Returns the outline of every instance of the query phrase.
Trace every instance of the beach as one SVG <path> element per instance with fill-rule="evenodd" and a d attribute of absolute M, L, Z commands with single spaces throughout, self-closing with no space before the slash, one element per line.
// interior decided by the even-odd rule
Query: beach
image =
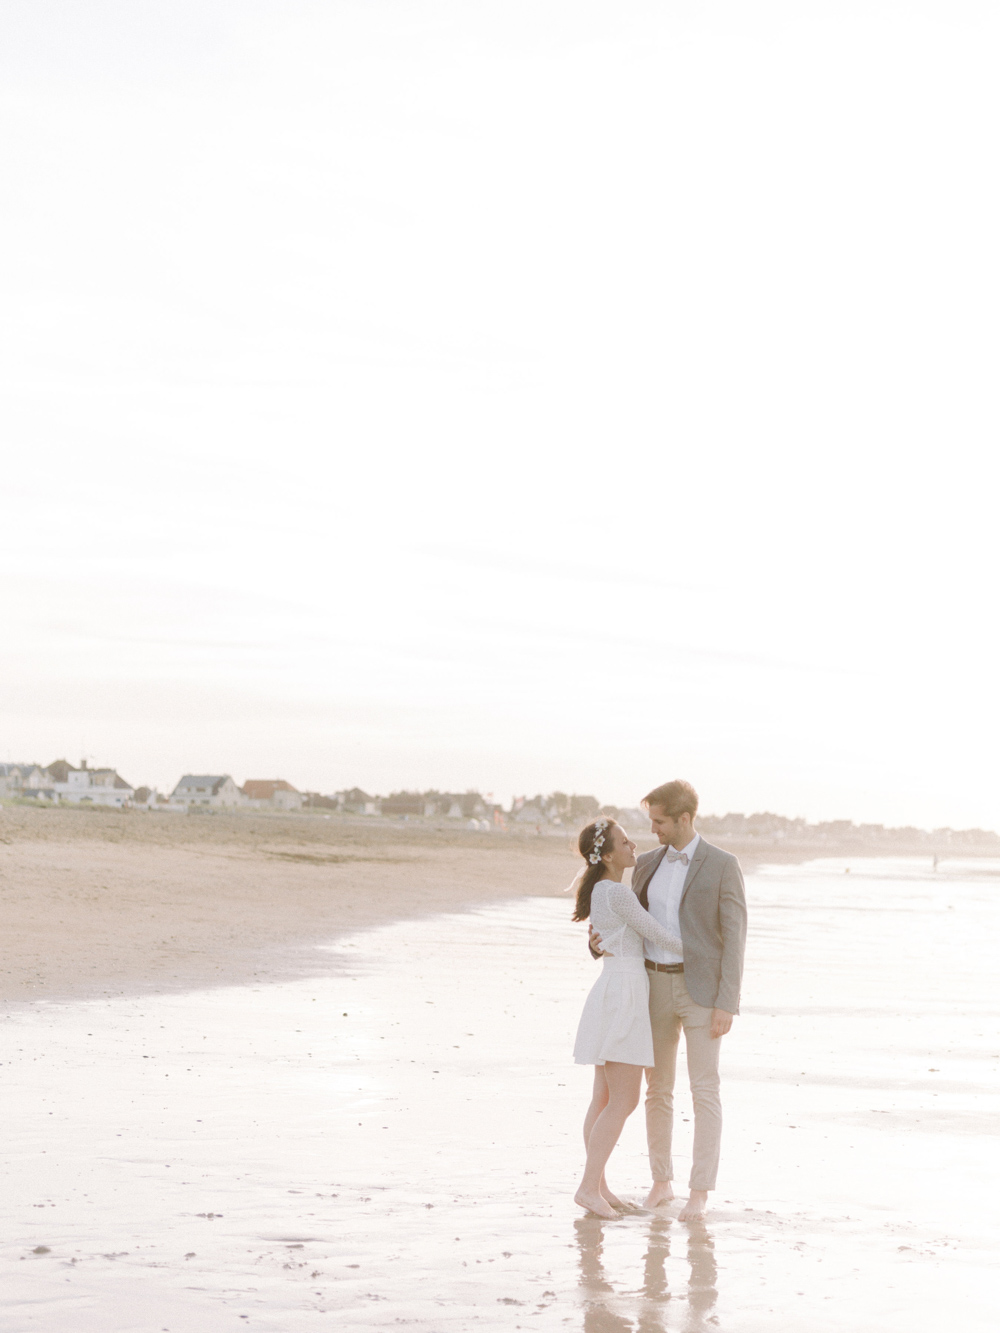
<path fill-rule="evenodd" d="M 391 821 L 275 815 L 186 815 L 8 806 L 0 819 L 0 913 L 6 946 L 0 976 L 0 998 L 14 1000 L 151 993 L 307 975 L 319 965 L 312 947 L 345 932 L 509 897 L 558 894 L 577 871 L 568 839 L 521 833 L 509 836 Z"/>
<path fill-rule="evenodd" d="M 13 1001 L 156 993 L 312 975 L 319 966 L 314 946 L 348 932 L 519 897 L 559 897 L 578 869 L 574 832 L 549 829 L 539 836 L 530 824 L 503 832 L 472 831 L 463 821 L 436 823 L 317 815 L 245 814 L 179 815 L 75 807 L 45 808 L 8 804 L 0 812 L 0 923 L 5 944 L 0 970 L 0 1000 Z M 763 864 L 798 864 L 821 855 L 870 856 L 870 851 L 847 842 L 825 848 L 719 841 L 738 856 L 746 873 Z M 632 831 L 641 852 L 656 844 L 646 831 Z"/>
<path fill-rule="evenodd" d="M 994 1129 L 1000 1103 L 994 963 L 1000 936 L 1000 862 L 978 859 L 824 857 L 803 864 L 757 863 L 749 871 L 750 934 L 743 1010 L 724 1049 L 724 1170 L 705 1223 L 680 1225 L 677 1206 L 604 1224 L 573 1207 L 590 1070 L 571 1064 L 572 1034 L 595 970 L 560 889 L 574 868 L 565 841 L 401 828 L 389 837 L 262 820 L 229 831 L 213 819 L 110 824 L 15 820 L 6 811 L 2 899 L 11 924 L 3 1050 L 8 1154 L 4 1185 L 5 1322 L 16 1332 L 197 1333 L 226 1329 L 566 1329 L 592 1333 L 655 1331 L 930 1333 L 951 1321 L 977 1333 L 995 1326 L 991 1269 L 1000 1230 Z M 648 1183 L 641 1112 L 631 1119 L 608 1172 L 612 1188 L 638 1204 Z M 690 1098 L 680 1073 L 677 1153 L 682 1197 L 690 1149 Z"/>

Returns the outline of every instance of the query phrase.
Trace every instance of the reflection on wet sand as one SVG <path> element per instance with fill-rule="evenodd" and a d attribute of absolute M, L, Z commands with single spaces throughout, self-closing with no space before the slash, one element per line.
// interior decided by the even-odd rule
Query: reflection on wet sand
<path fill-rule="evenodd" d="M 941 1333 L 995 1333 L 996 1202 L 1000 1191 L 992 1133 L 1000 1108 L 995 961 L 1000 945 L 1000 898 L 992 882 L 883 862 L 780 867 L 750 879 L 752 933 L 745 1011 L 723 1057 L 726 1113 L 722 1184 L 704 1224 L 636 1208 L 614 1223 L 580 1216 L 572 1202 L 591 1073 L 571 1064 L 571 1043 L 593 968 L 564 901 L 536 899 L 388 926 L 324 949 L 328 975 L 295 983 L 12 1008 L 4 1022 L 4 1232 L 0 1239 L 0 1309 L 9 1326 L 30 1333 L 216 1333 L 232 1325 L 269 1333 L 381 1333 L 401 1325 L 417 1333 L 615 1333 Z M 631 1117 L 613 1159 L 613 1185 L 624 1199 L 641 1200 L 649 1180 L 643 1117 Z M 681 1116 L 675 1149 L 682 1180 L 690 1158 L 691 1131 Z"/>
<path fill-rule="evenodd" d="M 696 1333 L 719 1322 L 713 1314 L 718 1296 L 714 1241 L 704 1221 L 681 1225 L 671 1218 L 652 1215 L 640 1219 L 647 1232 L 641 1292 L 621 1292 L 621 1296 L 634 1309 L 636 1294 L 640 1297 L 634 1320 L 617 1309 L 618 1293 L 606 1270 L 604 1258 L 605 1229 L 609 1224 L 599 1218 L 590 1216 L 576 1220 L 575 1228 L 579 1257 L 579 1278 L 584 1333 L 661 1333 L 668 1329 L 683 1333 Z M 686 1235 L 687 1280 L 685 1290 L 671 1291 L 665 1263 L 671 1254 L 672 1238 L 680 1248 Z"/>

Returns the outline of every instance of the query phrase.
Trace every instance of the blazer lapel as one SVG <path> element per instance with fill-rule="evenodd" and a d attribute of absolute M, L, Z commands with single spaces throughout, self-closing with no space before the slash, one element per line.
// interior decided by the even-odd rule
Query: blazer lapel
<path fill-rule="evenodd" d="M 702 836 L 689 866 L 684 885 L 679 906 L 683 904 L 685 898 L 707 855 L 708 845 Z"/>
<path fill-rule="evenodd" d="M 641 881 L 637 890 L 640 902 L 644 909 L 648 910 L 648 887 L 653 875 L 660 864 L 667 849 L 662 845 L 654 858 L 644 866 L 640 875 Z"/>

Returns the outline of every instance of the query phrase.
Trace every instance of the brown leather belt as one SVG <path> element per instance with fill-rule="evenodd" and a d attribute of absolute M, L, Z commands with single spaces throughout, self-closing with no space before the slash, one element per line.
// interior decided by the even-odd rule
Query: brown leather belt
<path fill-rule="evenodd" d="M 684 969 L 683 963 L 679 964 L 659 964 L 647 959 L 644 964 L 647 970 L 664 973 L 683 973 Z"/>

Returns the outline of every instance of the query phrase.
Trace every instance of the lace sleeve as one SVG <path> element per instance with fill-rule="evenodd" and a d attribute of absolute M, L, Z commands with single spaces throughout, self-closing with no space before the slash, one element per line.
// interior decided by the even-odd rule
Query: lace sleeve
<path fill-rule="evenodd" d="M 683 950 L 681 940 L 669 933 L 648 911 L 644 910 L 634 892 L 624 885 L 616 884 L 609 887 L 608 901 L 617 915 L 632 929 L 655 945 L 671 952 L 681 954 Z"/>

